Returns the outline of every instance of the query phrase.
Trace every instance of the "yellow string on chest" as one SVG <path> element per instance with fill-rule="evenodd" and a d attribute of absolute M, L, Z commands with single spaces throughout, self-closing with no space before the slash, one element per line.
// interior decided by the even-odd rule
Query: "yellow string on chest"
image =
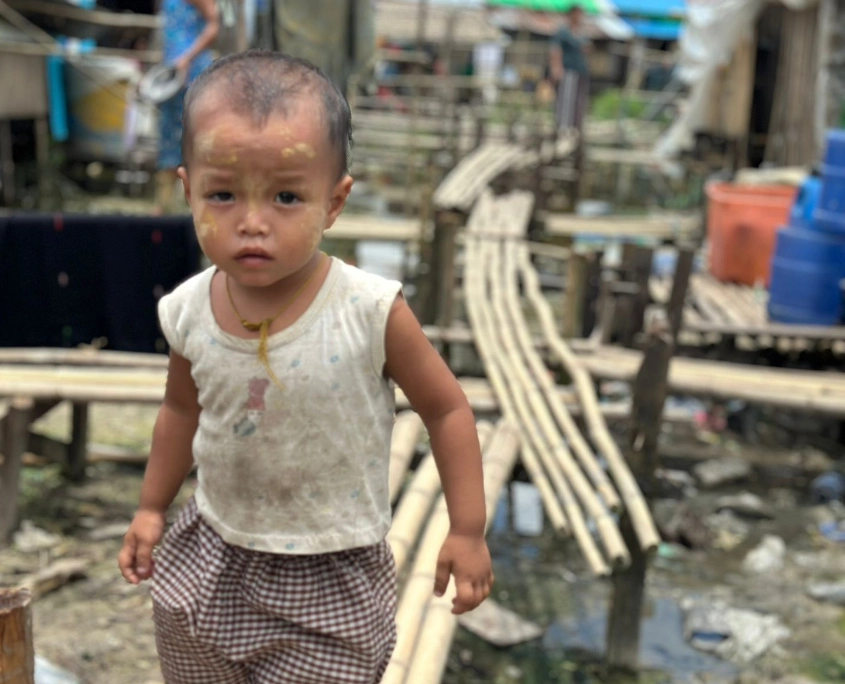
<path fill-rule="evenodd" d="M 277 313 L 256 323 L 246 319 L 241 315 L 236 306 L 231 292 L 228 274 L 225 279 L 226 290 L 231 307 L 238 318 L 243 328 L 251 332 L 259 332 L 258 357 L 273 383 L 280 389 L 284 391 L 285 387 L 275 374 L 270 363 L 268 346 L 269 332 L 272 323 L 290 308 L 313 280 L 321 269 L 322 259 L 326 255 L 321 252 L 321 260 L 308 277 L 291 296 Z"/>

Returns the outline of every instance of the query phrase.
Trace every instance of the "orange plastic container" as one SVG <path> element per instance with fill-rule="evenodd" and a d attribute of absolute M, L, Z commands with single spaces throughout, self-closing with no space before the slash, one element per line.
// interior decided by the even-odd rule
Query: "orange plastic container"
<path fill-rule="evenodd" d="M 709 245 L 709 269 L 713 276 L 724 282 L 732 282 L 752 286 L 761 280 L 768 286 L 772 259 L 778 229 L 787 224 L 791 208 L 798 190 L 792 186 L 769 185 L 740 185 L 713 182 L 707 186 L 708 207 L 707 230 Z"/>

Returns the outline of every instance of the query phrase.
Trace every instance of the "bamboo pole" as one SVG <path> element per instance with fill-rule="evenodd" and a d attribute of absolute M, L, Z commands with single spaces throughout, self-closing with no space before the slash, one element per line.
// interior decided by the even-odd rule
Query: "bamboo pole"
<path fill-rule="evenodd" d="M 536 272 L 531 265 L 528 251 L 520 244 L 516 249 L 524 285 L 528 296 L 538 314 L 546 338 L 553 352 L 564 366 L 575 383 L 592 440 L 604 455 L 612 475 L 632 522 L 643 551 L 651 551 L 659 545 L 660 538 L 644 498 L 601 414 L 590 375 L 561 338 L 556 328 L 550 306 L 541 293 Z"/>
<path fill-rule="evenodd" d="M 458 618 L 452 612 L 452 602 L 456 595 L 455 583 L 451 581 L 443 596 L 430 599 L 420 630 L 420 634 L 405 680 L 405 684 L 433 684 L 440 681 L 445 667 Z M 500 492 L 506 485 L 508 476 L 514 465 L 519 448 L 519 442 L 516 430 L 511 429 L 492 445 L 485 460 L 485 475 L 484 482 L 488 528 L 495 514 Z"/>
<path fill-rule="evenodd" d="M 390 662 L 380 684 L 403 684 L 408 666 L 412 658 L 426 608 L 433 591 L 434 572 L 440 549 L 449 532 L 449 518 L 445 500 L 441 494 L 435 510 L 428 523 L 417 553 L 412 571 L 401 597 L 396 619 L 397 627 L 397 642 Z M 497 424 L 484 459 L 484 480 L 493 482 L 506 479 L 517 456 L 518 442 L 515 428 L 505 419 Z M 488 490 L 485 485 L 486 497 L 498 497 L 498 490 Z"/>
<path fill-rule="evenodd" d="M 513 256 L 513 245 L 505 244 L 502 250 L 504 254 L 504 265 L 498 257 L 492 265 L 493 273 L 504 273 L 505 287 L 499 287 L 497 283 L 498 279 L 494 280 L 494 293 L 497 288 L 503 293 L 506 310 L 507 328 L 515 332 L 518 351 L 527 363 L 541 389 L 546 402 L 584 470 L 589 476 L 607 507 L 616 511 L 620 506 L 620 500 L 605 472 L 599 465 L 593 452 L 564 404 L 557 393 L 546 366 L 533 347 L 524 316 L 520 308 L 517 296 L 516 265 Z"/>
<path fill-rule="evenodd" d="M 31 594 L 28 589 L 18 589 L 14 590 L 0 589 L 0 683 L 5 684 L 34 684 L 35 653 L 32 639 Z"/>
<path fill-rule="evenodd" d="M 615 567 L 625 567 L 631 560 L 615 522 L 592 488 L 563 441 L 540 391 L 531 381 L 527 371 L 519 358 L 513 333 L 504 314 L 504 296 L 501 286 L 501 261 L 497 256 L 500 252 L 501 244 L 493 244 L 485 240 L 481 246 L 480 266 L 482 273 L 490 274 L 493 319 L 499 334 L 504 353 L 496 356 L 503 367 L 505 376 L 510 379 L 511 389 L 521 420 L 527 422 L 534 420 L 544 438 L 552 447 L 556 462 L 562 470 L 568 484 L 574 492 L 584 509 L 594 521 L 608 557 Z M 520 402 L 521 395 L 525 397 L 527 404 Z"/>
<path fill-rule="evenodd" d="M 483 267 L 479 259 L 480 241 L 473 239 L 468 244 L 468 272 L 465 284 L 470 294 L 467 298 L 468 311 L 473 328 L 476 332 L 475 339 L 491 383 L 498 396 L 505 416 L 516 418 L 521 410 L 523 419 L 520 423 L 523 430 L 524 440 L 529 449 L 522 455 L 526 465 L 535 464 L 534 469 L 541 470 L 532 446 L 545 456 L 545 465 L 554 482 L 561 499 L 574 535 L 591 570 L 598 576 L 609 574 L 609 569 L 587 528 L 581 511 L 578 507 L 566 481 L 560 474 L 559 468 L 535 424 L 531 413 L 526 409 L 521 394 L 510 391 L 500 364 L 503 354 L 496 342 L 496 330 L 493 324 L 484 282 Z M 485 225 L 492 219 L 494 206 L 490 194 L 484 194 L 471 218 L 471 223 Z M 546 511 L 553 510 L 558 505 L 556 498 L 554 506 L 545 498 Z M 538 487 L 542 495 L 547 489 Z"/>
<path fill-rule="evenodd" d="M 389 495 L 391 503 L 395 502 L 401 489 L 402 484 L 415 450 L 423 424 L 422 419 L 414 411 L 406 411 L 401 413 L 396 417 L 394 426 L 390 452 L 389 473 Z"/>
<path fill-rule="evenodd" d="M 387 539 L 393 553 L 397 575 L 401 572 L 437 495 L 441 490 L 441 482 L 433 455 L 430 451 L 417 469 L 410 485 L 404 492 L 396 509 Z M 479 441 L 484 449 L 493 426 L 485 421 L 477 425 Z"/>

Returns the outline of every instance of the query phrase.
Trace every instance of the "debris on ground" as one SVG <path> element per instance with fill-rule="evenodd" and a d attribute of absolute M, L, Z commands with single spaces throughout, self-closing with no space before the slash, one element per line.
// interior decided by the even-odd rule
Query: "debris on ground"
<path fill-rule="evenodd" d="M 786 554 L 786 545 L 783 539 L 775 535 L 765 535 L 758 546 L 751 550 L 745 558 L 742 565 L 743 569 L 747 572 L 761 574 L 776 571 L 783 568 Z"/>
<path fill-rule="evenodd" d="M 522 536 L 538 536 L 542 534 L 545 516 L 542 500 L 536 487 L 531 483 L 515 481 L 511 484 L 511 489 L 513 512 L 513 523 L 515 531 Z"/>
<path fill-rule="evenodd" d="M 129 527 L 129 522 L 117 522 L 92 529 L 87 535 L 89 540 L 94 541 L 102 541 L 124 537 Z"/>
<path fill-rule="evenodd" d="M 661 534 L 665 541 L 674 542 L 693 549 L 700 549 L 710 545 L 710 532 L 700 514 L 693 510 L 689 504 L 682 503 L 675 508 L 671 518 L 664 524 L 660 526 Z"/>
<path fill-rule="evenodd" d="M 37 527 L 30 520 L 23 520 L 19 529 L 13 536 L 13 542 L 16 549 L 23 553 L 32 553 L 49 550 L 59 545 L 63 541 L 61 536 L 47 531 Z"/>
<path fill-rule="evenodd" d="M 749 477 L 752 470 L 750 464 L 744 459 L 740 457 L 729 456 L 719 459 L 706 461 L 697 465 L 693 470 L 702 487 L 713 488 L 726 484 L 740 481 Z"/>
<path fill-rule="evenodd" d="M 739 518 L 729 510 L 724 510 L 707 517 L 705 521 L 710 532 L 713 547 L 726 551 L 730 551 L 744 541 L 750 533 L 750 525 Z"/>
<path fill-rule="evenodd" d="M 34 684 L 81 684 L 80 680 L 73 674 L 63 669 L 58 667 L 44 658 L 36 655 L 35 660 Z"/>
<path fill-rule="evenodd" d="M 819 523 L 819 532 L 827 539 L 834 542 L 845 542 L 845 521 L 827 521 Z"/>
<path fill-rule="evenodd" d="M 87 570 L 91 563 L 88 559 L 70 558 L 55 560 L 46 567 L 28 576 L 22 580 L 21 585 L 31 591 L 33 598 L 38 598 L 72 581 L 84 578 Z"/>
<path fill-rule="evenodd" d="M 724 659 L 743 664 L 747 664 L 758 658 L 780 641 L 789 637 L 792 633 L 780 620 L 777 616 L 763 614 L 756 611 L 741 609 L 729 606 L 726 602 L 718 599 L 695 600 L 686 598 L 681 605 L 685 613 L 684 630 L 686 639 L 697 649 L 715 654 Z"/>
<path fill-rule="evenodd" d="M 539 638 L 543 635 L 544 629 L 540 626 L 521 617 L 512 611 L 503 607 L 491 599 L 487 599 L 474 610 L 459 617 L 459 624 L 474 634 L 499 647 L 510 646 Z"/>
<path fill-rule="evenodd" d="M 829 471 L 820 475 L 813 480 L 810 487 L 811 498 L 814 503 L 819 504 L 825 504 L 834 501 L 841 501 L 845 500 L 845 475 L 834 471 Z"/>
<path fill-rule="evenodd" d="M 729 495 L 721 497 L 717 502 L 717 511 L 722 511 L 726 510 L 743 517 L 755 519 L 774 519 L 774 513 L 771 507 L 767 504 L 758 496 L 752 493 L 746 491 L 735 495 Z"/>
<path fill-rule="evenodd" d="M 845 582 L 838 582 L 836 583 L 818 583 L 812 584 L 807 587 L 807 595 L 816 600 L 835 604 L 845 606 Z"/>

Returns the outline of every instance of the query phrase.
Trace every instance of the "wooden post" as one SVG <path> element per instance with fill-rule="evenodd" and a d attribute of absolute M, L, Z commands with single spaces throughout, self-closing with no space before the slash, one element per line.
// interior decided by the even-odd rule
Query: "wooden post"
<path fill-rule="evenodd" d="M 31 592 L 25 588 L 14 590 L 0 590 L 0 684 L 34 684 L 35 656 L 32 633 L 31 602 Z"/>
<path fill-rule="evenodd" d="M 85 476 L 85 470 L 87 458 L 89 404 L 84 402 L 74 402 L 72 406 L 72 436 L 68 451 L 68 458 L 66 470 L 66 475 L 69 480 L 76 482 L 83 480 Z"/>
<path fill-rule="evenodd" d="M 52 200 L 53 180 L 52 172 L 49 161 L 49 144 L 50 140 L 48 119 L 45 117 L 39 117 L 35 119 L 35 131 L 36 155 L 39 178 L 38 177 L 39 195 L 39 206 L 43 209 L 49 208 Z"/>
<path fill-rule="evenodd" d="M 587 261 L 585 255 L 573 252 L 567 262 L 566 286 L 563 303 L 564 309 L 562 317 L 563 325 L 563 338 L 570 339 L 579 337 L 583 329 L 583 320 L 584 306 L 583 295 L 587 273 Z"/>
<path fill-rule="evenodd" d="M 598 307 L 598 301 L 601 288 L 602 274 L 602 265 L 604 253 L 600 250 L 587 255 L 586 266 L 585 286 L 583 291 L 582 308 L 582 325 L 581 336 L 585 337 L 590 335 L 598 323 L 599 314 Z"/>
<path fill-rule="evenodd" d="M 439 217 L 435 225 L 434 244 L 434 270 L 433 274 L 435 293 L 434 299 L 435 305 L 434 319 L 437 325 L 448 328 L 454 319 L 455 258 L 455 237 L 462 222 L 460 215 L 455 212 L 439 212 Z"/>
<path fill-rule="evenodd" d="M 15 199 L 15 171 L 13 153 L 13 145 L 11 129 L 11 121 L 3 119 L 0 123 L 0 164 L 2 167 L 2 190 L 3 200 L 6 206 L 11 206 Z"/>
<path fill-rule="evenodd" d="M 667 317 L 662 326 L 650 331 L 650 341 L 646 349 L 641 367 L 635 380 L 632 414 L 632 467 L 643 478 L 650 481 L 657 466 L 657 444 L 667 390 L 669 365 L 676 341 L 676 332 L 679 327 L 694 256 L 693 250 L 680 250 Z M 631 566 L 613 576 L 613 590 L 608 620 L 607 639 L 607 661 L 612 668 L 637 669 L 640 634 L 640 624 L 648 559 L 642 552 L 627 514 L 622 515 L 619 528 L 631 553 Z"/>
<path fill-rule="evenodd" d="M 28 442 L 28 432 L 33 402 L 30 398 L 14 398 L 3 422 L 3 434 L 2 445 L 3 461 L 0 467 L 0 546 L 6 545 L 18 524 L 18 491 L 22 457 Z"/>

